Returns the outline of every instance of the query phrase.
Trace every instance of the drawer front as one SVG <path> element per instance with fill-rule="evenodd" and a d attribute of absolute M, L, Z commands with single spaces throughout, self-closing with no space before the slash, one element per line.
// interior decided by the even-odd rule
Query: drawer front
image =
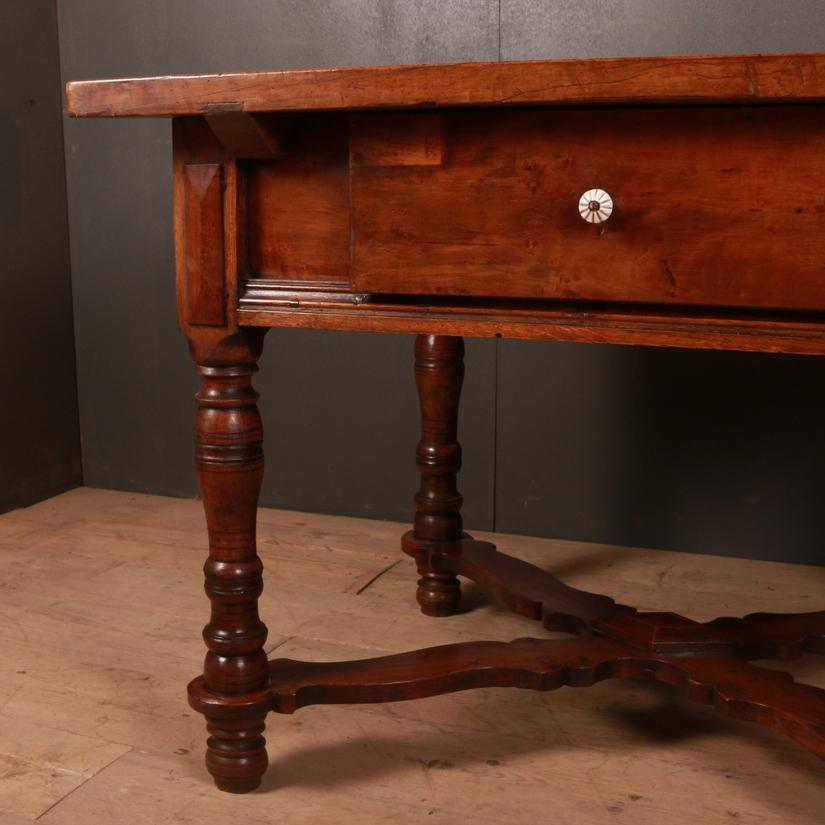
<path fill-rule="evenodd" d="M 825 309 L 825 108 L 819 106 L 767 107 L 472 111 L 437 113 L 371 113 L 353 116 L 350 125 L 351 287 L 364 292 L 564 299 L 767 308 Z M 600 188 L 612 199 L 612 212 L 602 221 L 584 220 L 579 207 L 583 193 Z"/>

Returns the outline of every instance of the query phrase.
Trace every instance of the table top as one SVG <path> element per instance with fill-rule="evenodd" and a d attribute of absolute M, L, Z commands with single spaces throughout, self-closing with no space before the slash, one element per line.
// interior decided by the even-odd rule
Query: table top
<path fill-rule="evenodd" d="M 328 111 L 355 109 L 562 105 L 685 104 L 799 103 L 825 101 L 825 53 L 793 54 L 620 58 L 498 62 L 320 69 L 76 81 L 67 85 L 67 112 L 72 117 L 161 116 L 217 114 L 221 112 Z"/>
<path fill-rule="evenodd" d="M 226 323 L 250 327 L 303 327 L 825 354 L 821 269 L 820 147 L 825 124 L 825 104 L 825 53 L 798 54 L 592 59 L 370 67 L 81 81 L 67 84 L 67 111 L 74 117 L 179 116 L 175 126 L 176 223 L 182 322 L 191 336 L 224 335 Z M 606 227 L 582 222 L 580 194 L 597 185 L 615 195 L 616 215 Z M 730 193 L 746 198 L 747 211 L 730 220 Z M 507 165 L 518 149 L 524 162 Z M 267 113 L 314 113 L 291 118 Z"/>

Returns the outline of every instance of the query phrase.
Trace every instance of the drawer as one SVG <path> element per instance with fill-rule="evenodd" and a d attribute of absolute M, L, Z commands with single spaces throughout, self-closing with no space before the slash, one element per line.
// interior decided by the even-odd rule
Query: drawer
<path fill-rule="evenodd" d="M 825 309 L 825 108 L 796 106 L 456 111 L 441 113 L 369 113 L 353 115 L 350 124 L 351 288 L 362 292 L 561 299 L 766 308 Z M 608 193 L 614 207 L 605 221 L 584 220 L 580 212 L 581 195 L 596 188 Z"/>

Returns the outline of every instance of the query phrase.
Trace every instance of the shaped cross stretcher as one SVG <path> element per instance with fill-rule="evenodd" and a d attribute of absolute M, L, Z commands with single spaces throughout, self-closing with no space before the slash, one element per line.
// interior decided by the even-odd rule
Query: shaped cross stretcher
<path fill-rule="evenodd" d="M 825 690 L 794 682 L 791 674 L 751 664 L 750 659 L 791 659 L 805 652 L 825 653 L 825 611 L 801 614 L 758 614 L 699 623 L 673 613 L 638 612 L 601 595 L 576 590 L 529 563 L 498 552 L 492 544 L 467 537 L 431 552 L 425 562 L 433 569 L 467 577 L 486 587 L 500 604 L 549 628 L 577 634 L 568 639 L 520 638 L 510 642 L 472 642 L 432 647 L 400 654 L 353 661 L 314 663 L 279 658 L 269 663 L 270 686 L 257 697 L 244 696 L 243 705 L 257 704 L 279 713 L 290 713 L 307 705 L 387 702 L 412 699 L 479 687 L 514 687 L 549 691 L 564 686 L 585 687 L 610 678 L 657 681 L 681 688 L 693 702 L 711 705 L 731 717 L 761 724 L 783 733 L 818 755 L 825 757 Z M 195 679 L 191 688 L 197 708 L 199 696 L 206 707 L 212 704 Z"/>

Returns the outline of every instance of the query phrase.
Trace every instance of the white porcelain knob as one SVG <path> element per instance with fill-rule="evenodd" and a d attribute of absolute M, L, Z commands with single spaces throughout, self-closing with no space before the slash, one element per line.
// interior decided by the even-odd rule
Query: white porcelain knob
<path fill-rule="evenodd" d="M 610 195 L 602 189 L 595 188 L 585 192 L 581 197 L 578 206 L 581 217 L 586 221 L 592 223 L 600 223 L 606 221 L 612 213 L 613 209 L 613 201 Z"/>

